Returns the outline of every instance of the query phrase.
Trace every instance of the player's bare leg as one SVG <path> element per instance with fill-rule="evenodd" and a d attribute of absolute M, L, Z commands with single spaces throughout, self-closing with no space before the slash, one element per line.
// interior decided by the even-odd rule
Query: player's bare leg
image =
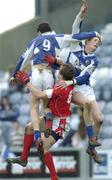
<path fill-rule="evenodd" d="M 45 111 L 45 137 L 49 137 L 51 135 L 52 127 L 53 119 L 53 115 L 50 109 L 48 108 L 46 108 Z"/>
<path fill-rule="evenodd" d="M 31 92 L 30 94 L 30 106 L 31 110 L 30 108 L 31 116 L 32 123 L 34 134 L 34 138 L 35 136 L 37 150 L 41 147 L 42 149 L 43 145 L 43 142 L 41 138 L 40 125 L 39 110 L 39 99 L 37 99 Z"/>
<path fill-rule="evenodd" d="M 98 135 L 103 121 L 102 118 L 103 116 L 96 101 L 92 101 L 92 106 L 91 110 L 92 110 L 91 114 L 93 119 L 94 119 L 94 131 L 97 138 Z M 90 156 L 92 156 L 96 163 L 101 164 L 101 158 L 98 154 L 94 147 L 89 144 L 89 145 L 86 151 Z"/>
<path fill-rule="evenodd" d="M 101 143 L 99 142 L 98 141 L 94 131 L 94 122 L 92 118 L 91 112 L 91 108 L 90 104 L 88 104 L 90 105 L 86 104 L 85 103 L 84 108 L 83 114 L 86 126 L 87 133 L 89 138 L 89 145 L 91 145 L 95 147 L 97 146 L 101 146 Z"/>
<path fill-rule="evenodd" d="M 94 130 L 97 136 L 98 136 L 99 132 L 103 122 L 103 114 L 102 114 L 100 109 L 96 101 L 92 101 L 92 110 L 91 108 L 92 112 L 92 117 L 94 121 Z"/>
<path fill-rule="evenodd" d="M 83 95 L 79 92 L 75 92 L 73 95 L 72 102 L 78 105 L 83 107 L 84 108 L 85 108 L 87 104 L 88 108 L 89 106 L 91 110 L 90 109 L 91 113 L 91 117 L 88 123 L 92 123 L 91 122 L 93 118 L 94 124 L 94 130 L 96 134 L 97 135 L 98 135 L 100 127 L 101 127 L 102 121 L 102 114 L 96 101 L 91 101 L 89 100 Z M 86 123 L 86 118 L 85 121 Z"/>
<path fill-rule="evenodd" d="M 40 124 L 39 119 L 39 111 L 38 113 L 39 109 L 39 101 L 31 92 L 29 96 L 30 98 L 30 106 L 31 110 L 30 108 L 31 114 L 32 125 L 34 130 L 39 130 L 37 131 L 41 130 L 38 128 L 40 127 L 39 124 Z"/>
<path fill-rule="evenodd" d="M 102 144 L 96 139 L 98 138 L 94 135 L 93 127 L 92 130 L 93 131 L 92 134 L 90 130 L 91 130 L 91 124 L 95 122 L 92 122 L 91 114 L 90 110 L 91 111 L 89 108 L 91 107 L 85 107 L 84 110 L 84 117 L 86 120 L 86 125 L 88 125 L 88 127 L 86 128 L 90 128 L 86 130 L 89 132 L 87 133 L 90 133 L 89 137 L 90 135 L 88 147 L 86 151 L 88 154 L 89 155 L 93 158 L 96 163 L 100 164 L 101 162 L 101 157 L 100 157 L 95 149 L 95 147 L 99 146 Z M 91 122 L 90 124 L 90 120 L 91 118 Z"/>
<path fill-rule="evenodd" d="M 72 101 L 73 102 L 78 105 L 84 108 L 85 116 L 84 114 L 84 119 L 86 123 L 86 124 L 91 125 L 89 124 L 93 125 L 93 121 L 95 125 L 95 119 L 93 117 L 93 110 L 94 112 L 94 116 L 96 112 L 97 115 L 96 109 L 97 110 L 95 107 L 94 109 L 95 103 L 92 103 L 95 101 L 91 101 L 87 99 L 84 95 L 79 92 L 76 92 L 73 94 Z"/>
<path fill-rule="evenodd" d="M 53 145 L 57 142 L 56 141 L 52 135 L 51 134 L 48 138 L 44 137 L 43 136 L 43 141 L 44 153 L 48 152 L 52 145 Z"/>
<path fill-rule="evenodd" d="M 79 92 L 75 92 L 74 94 L 73 92 L 72 101 L 72 102 L 79 106 L 84 107 L 84 105 L 88 103 L 89 104 L 91 105 L 91 103 L 83 94 Z"/>
<path fill-rule="evenodd" d="M 92 104 L 91 101 L 88 101 L 87 98 L 84 97 L 81 93 L 77 92 L 75 94 L 74 92 L 73 98 L 73 102 L 74 102 L 79 105 L 83 107 L 84 109 L 84 119 L 86 124 L 86 128 L 89 139 L 89 142 L 88 147 L 86 152 L 91 156 L 92 156 L 95 161 L 95 162 L 100 163 L 101 163 L 101 159 L 99 155 L 98 155 L 96 150 L 95 149 L 96 146 L 100 146 L 101 145 L 98 141 L 96 137 L 94 132 L 93 123 L 94 123 L 92 119 L 93 119 L 92 117 L 92 113 L 91 113 L 93 106 L 92 108 Z"/>
<path fill-rule="evenodd" d="M 91 117 L 91 110 L 92 106 L 91 101 L 88 100 L 84 95 L 79 92 L 75 92 L 72 97 L 72 102 L 76 104 L 81 107 L 83 107 L 83 112 L 85 124 L 88 126 L 89 125 L 93 125 L 93 121 Z"/>

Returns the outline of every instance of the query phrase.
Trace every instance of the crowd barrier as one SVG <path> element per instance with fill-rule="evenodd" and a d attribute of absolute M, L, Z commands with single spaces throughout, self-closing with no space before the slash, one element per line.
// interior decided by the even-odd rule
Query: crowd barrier
<path fill-rule="evenodd" d="M 110 150 L 99 150 L 99 154 L 101 155 L 102 160 L 102 164 L 100 165 L 97 164 L 92 161 L 86 153 L 85 150 L 75 150 L 72 148 L 59 148 L 52 151 L 54 161 L 59 177 L 71 179 L 80 180 L 90 180 L 94 179 L 107 180 L 112 180 L 112 151 Z M 9 179 L 18 178 L 36 178 L 40 179 L 43 178 L 47 179 L 49 176 L 49 172 L 47 168 L 45 166 L 35 150 L 32 150 L 29 156 L 28 163 L 28 165 L 24 168 L 17 164 L 9 164 L 6 162 L 0 160 L 0 178 L 11 178 Z M 15 150 L 15 155 L 19 156 L 20 155 L 20 151 L 19 150 Z"/>

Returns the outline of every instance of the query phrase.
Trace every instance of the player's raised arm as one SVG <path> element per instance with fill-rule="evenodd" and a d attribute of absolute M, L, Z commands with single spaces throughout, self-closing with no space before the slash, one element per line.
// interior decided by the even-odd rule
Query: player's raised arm
<path fill-rule="evenodd" d="M 82 2 L 83 2 L 79 12 L 76 17 L 73 23 L 72 28 L 72 34 L 79 33 L 80 31 L 82 22 L 85 17 L 86 13 L 87 15 L 88 5 L 88 0 L 82 0 Z"/>
<path fill-rule="evenodd" d="M 95 31 L 91 31 L 93 32 L 85 32 L 71 35 L 73 36 L 71 37 L 75 40 L 81 41 L 84 40 L 95 37 L 98 37 L 100 40 L 101 42 L 101 37 L 99 33 Z"/>
<path fill-rule="evenodd" d="M 67 34 L 63 35 L 65 34 L 55 36 L 58 46 L 58 49 L 62 49 L 70 46 L 72 42 L 73 43 L 78 43 L 76 42 L 84 40 L 95 37 L 99 37 L 101 40 L 101 37 L 99 33 L 95 31 L 91 31 L 93 32 L 86 32 L 75 34 Z"/>
<path fill-rule="evenodd" d="M 92 63 L 88 65 L 81 73 L 81 74 L 74 79 L 75 84 L 81 85 L 87 83 L 88 82 L 90 77 L 97 67 L 98 65 L 98 61 L 95 55 L 93 59 L 91 62 Z"/>
<path fill-rule="evenodd" d="M 26 48 L 26 49 L 22 55 L 20 57 L 18 61 L 15 69 L 13 75 L 15 75 L 17 71 L 21 70 L 21 71 L 27 66 L 31 59 L 33 54 L 33 43 L 30 47 Z"/>
<path fill-rule="evenodd" d="M 81 19 L 83 19 L 87 13 L 88 7 L 88 0 L 82 0 L 83 3 L 80 9 L 79 15 Z"/>
<path fill-rule="evenodd" d="M 10 84 L 15 85 L 13 84 L 17 84 L 16 83 L 15 73 L 16 75 L 17 71 L 22 70 L 23 71 L 28 65 L 29 64 L 33 54 L 33 41 L 30 43 L 29 44 L 26 49 L 22 54 L 18 60 L 16 66 L 14 70 L 11 78 L 10 79 Z"/>

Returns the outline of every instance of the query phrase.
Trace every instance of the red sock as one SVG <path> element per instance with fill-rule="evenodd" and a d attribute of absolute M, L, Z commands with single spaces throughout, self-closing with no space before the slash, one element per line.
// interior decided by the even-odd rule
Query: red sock
<path fill-rule="evenodd" d="M 50 172 L 51 180 L 57 180 L 57 176 L 54 164 L 52 156 L 53 155 L 49 152 L 48 152 L 44 154 L 44 162 L 45 164 L 48 168 Z"/>
<path fill-rule="evenodd" d="M 24 136 L 23 149 L 22 153 L 21 154 L 21 159 L 27 161 L 27 160 L 29 153 L 31 147 L 32 147 L 34 140 L 34 134 L 25 134 Z"/>
<path fill-rule="evenodd" d="M 52 120 L 50 119 L 46 121 L 45 126 L 46 129 L 51 128 L 52 130 Z"/>

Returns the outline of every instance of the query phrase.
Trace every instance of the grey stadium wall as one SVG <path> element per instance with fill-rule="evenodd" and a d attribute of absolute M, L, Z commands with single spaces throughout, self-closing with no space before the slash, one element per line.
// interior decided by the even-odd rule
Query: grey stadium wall
<path fill-rule="evenodd" d="M 7 70 L 7 68 L 11 65 L 15 65 L 17 60 L 26 47 L 29 41 L 35 37 L 36 35 L 36 27 L 39 22 L 39 18 L 37 17 L 27 22 L 22 24 L 22 25 L 16 27 L 11 30 L 4 33 L 0 34 L 0 70 Z"/>

